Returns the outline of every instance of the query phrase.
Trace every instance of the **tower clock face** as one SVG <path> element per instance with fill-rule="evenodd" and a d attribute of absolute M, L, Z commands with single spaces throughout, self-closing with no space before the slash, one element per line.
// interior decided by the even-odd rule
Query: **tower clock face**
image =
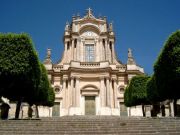
<path fill-rule="evenodd" d="M 83 33 L 82 36 L 89 37 L 94 37 L 98 35 L 94 32 L 92 31 L 91 31 L 87 31 Z"/>
<path fill-rule="evenodd" d="M 87 36 L 92 36 L 92 32 L 88 31 L 87 34 Z"/>

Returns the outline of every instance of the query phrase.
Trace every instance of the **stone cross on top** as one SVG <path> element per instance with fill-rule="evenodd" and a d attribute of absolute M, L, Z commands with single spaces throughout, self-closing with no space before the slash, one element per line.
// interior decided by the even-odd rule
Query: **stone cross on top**
<path fill-rule="evenodd" d="M 89 8 L 87 10 L 87 15 L 89 18 L 92 14 L 92 10 L 93 9 Z"/>

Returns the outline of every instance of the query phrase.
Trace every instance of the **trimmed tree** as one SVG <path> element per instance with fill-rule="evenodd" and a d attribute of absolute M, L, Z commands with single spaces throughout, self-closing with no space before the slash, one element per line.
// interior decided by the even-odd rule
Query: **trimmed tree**
<path fill-rule="evenodd" d="M 177 31 L 171 35 L 165 43 L 165 44 L 154 66 L 154 75 L 156 79 L 157 88 L 157 92 L 159 96 L 160 94 L 162 98 L 159 100 L 162 101 L 168 99 L 173 99 L 174 101 L 174 109 L 175 117 L 177 113 L 177 109 L 176 104 L 178 98 L 179 100 L 180 96 L 180 84 L 179 86 L 180 78 L 180 30 L 179 30 Z"/>
<path fill-rule="evenodd" d="M 158 92 L 157 90 L 157 86 L 155 76 L 153 75 L 152 77 L 148 79 L 147 84 L 147 96 L 150 102 L 153 104 L 160 101 L 161 97 Z"/>
<path fill-rule="evenodd" d="M 158 94 L 157 89 L 156 80 L 154 74 L 152 77 L 148 79 L 147 84 L 147 89 L 146 87 L 147 91 L 147 97 L 150 103 L 152 104 L 153 108 L 151 111 L 151 116 L 157 116 L 157 115 L 160 111 L 160 105 L 159 101 L 161 98 L 162 97 Z"/>
<path fill-rule="evenodd" d="M 131 94 L 130 96 L 131 92 L 130 94 L 128 86 L 125 88 L 124 99 L 125 106 L 130 107 L 132 106 L 131 99 L 130 101 L 131 98 Z"/>
<path fill-rule="evenodd" d="M 43 64 L 41 64 L 41 70 L 40 83 L 38 87 L 37 93 L 34 93 L 37 95 L 35 95 L 33 100 L 29 101 L 30 106 L 34 104 L 36 105 L 36 111 L 37 117 L 39 117 L 38 108 L 37 106 L 41 105 L 45 106 L 49 106 L 50 107 L 54 105 L 55 95 L 53 88 L 52 88 L 47 75 L 47 72 Z"/>
<path fill-rule="evenodd" d="M 1 83 L 0 88 L 0 92 L 2 96 L 6 97 L 12 101 L 17 101 L 16 111 L 15 116 L 15 118 L 19 118 L 19 113 L 22 100 L 25 101 L 29 101 L 33 99 L 33 96 L 35 92 L 36 94 L 40 81 L 40 65 L 38 57 L 33 45 L 31 38 L 26 34 L 15 34 L 9 33 L 11 34 L 0 34 L 0 81 Z"/>
<path fill-rule="evenodd" d="M 145 116 L 145 112 L 144 105 L 149 103 L 148 99 L 147 98 L 147 93 L 146 88 L 147 80 L 150 78 L 147 76 L 142 75 L 140 76 L 136 76 L 131 79 L 130 83 L 127 88 L 125 92 L 125 97 L 124 95 L 125 101 L 125 105 L 129 106 L 129 107 L 138 105 L 142 105 L 142 108 L 143 116 Z"/>

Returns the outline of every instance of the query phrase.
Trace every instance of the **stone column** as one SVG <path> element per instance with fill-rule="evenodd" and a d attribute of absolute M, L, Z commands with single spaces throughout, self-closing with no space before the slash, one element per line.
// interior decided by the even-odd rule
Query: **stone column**
<path fill-rule="evenodd" d="M 78 77 L 76 77 L 76 92 L 75 90 L 76 98 L 76 107 L 80 107 L 80 97 L 81 95 L 80 94 L 79 81 L 80 78 Z"/>
<path fill-rule="evenodd" d="M 109 46 L 106 38 L 105 43 L 105 48 L 106 52 L 105 50 L 106 56 L 106 60 L 110 61 L 109 60 Z"/>
<path fill-rule="evenodd" d="M 74 79 L 75 78 L 71 77 L 71 83 L 70 96 L 70 106 L 73 106 L 74 102 L 73 104 L 73 98 L 74 94 L 73 96 L 74 90 L 74 85 L 73 87 L 74 83 Z"/>
<path fill-rule="evenodd" d="M 77 42 L 76 49 L 77 47 L 76 52 L 76 60 L 79 61 L 80 61 L 80 39 L 78 37 Z"/>
<path fill-rule="evenodd" d="M 74 58 L 73 56 L 75 62 L 77 59 L 77 39 L 75 39 L 74 42 Z M 75 40 L 76 42 L 76 48 L 75 45 Z"/>
<path fill-rule="evenodd" d="M 68 86 L 68 90 L 67 88 L 68 92 L 67 91 L 68 95 L 67 100 L 68 98 L 67 103 L 67 107 L 70 107 L 71 105 L 71 98 L 72 100 L 71 95 L 71 79 L 69 79 L 68 81 L 67 79 Z"/>
<path fill-rule="evenodd" d="M 99 39 L 99 46 L 98 44 L 99 48 L 99 53 L 100 51 L 99 55 L 101 55 L 99 57 L 100 61 L 103 61 L 103 52 L 104 54 L 103 49 L 102 39 Z"/>
<path fill-rule="evenodd" d="M 72 61 L 71 60 L 71 44 L 69 40 L 69 46 L 68 53 L 67 58 L 68 56 L 68 62 Z"/>
<path fill-rule="evenodd" d="M 106 80 L 108 79 L 104 78 L 104 105 L 107 106 L 107 85 Z"/>
<path fill-rule="evenodd" d="M 63 105 L 62 105 L 64 109 L 66 106 L 66 102 L 67 98 L 66 94 L 67 96 L 66 85 L 66 80 L 67 79 L 63 78 L 63 98 L 64 96 L 63 101 Z"/>
<path fill-rule="evenodd" d="M 96 41 L 94 42 L 94 62 L 96 62 L 97 61 L 97 48 L 96 49 L 97 45 L 96 45 Z M 95 40 L 95 39 L 94 39 Z"/>
<path fill-rule="evenodd" d="M 100 91 L 101 103 L 101 107 L 105 107 L 106 104 L 105 99 L 106 98 L 105 95 L 105 90 L 104 81 L 104 77 L 100 77 Z"/>
<path fill-rule="evenodd" d="M 110 63 L 111 63 L 111 53 L 109 41 L 107 41 L 107 58 Z"/>
<path fill-rule="evenodd" d="M 107 106 L 111 107 L 109 106 L 111 106 L 111 102 L 110 89 L 110 85 L 109 78 L 106 78 L 106 86 L 107 90 L 106 88 L 107 92 L 106 90 L 107 97 L 106 95 L 107 99 Z"/>
<path fill-rule="evenodd" d="M 85 62 L 85 42 L 83 40 L 82 52 L 82 56 L 80 57 L 82 57 L 82 61 Z"/>
<path fill-rule="evenodd" d="M 67 62 L 67 42 L 66 40 L 64 47 L 64 56 L 63 61 L 66 62 Z"/>
<path fill-rule="evenodd" d="M 113 84 L 113 80 L 110 80 L 110 106 L 113 107 L 114 105 L 114 93 Z"/>
<path fill-rule="evenodd" d="M 112 42 L 112 63 L 116 62 L 115 61 L 115 49 L 114 51 L 115 47 L 114 49 L 115 45 L 114 47 L 114 42 Z"/>
<path fill-rule="evenodd" d="M 71 57 L 71 60 L 74 60 L 74 39 L 72 39 L 71 50 L 71 55 L 70 53 Z"/>
<path fill-rule="evenodd" d="M 110 47 L 110 42 L 108 42 L 108 48 L 109 56 L 108 57 L 111 64 L 112 62 L 112 56 L 113 58 L 112 53 L 112 49 L 111 51 L 112 45 L 111 43 L 111 48 Z"/>
<path fill-rule="evenodd" d="M 118 108 L 117 94 L 118 89 L 117 86 L 117 79 L 113 78 L 114 82 L 114 107 L 117 108 Z"/>
<path fill-rule="evenodd" d="M 73 78 L 73 82 L 72 91 L 72 106 L 75 107 L 76 105 L 76 78 Z M 74 86 L 75 84 L 75 88 Z"/>

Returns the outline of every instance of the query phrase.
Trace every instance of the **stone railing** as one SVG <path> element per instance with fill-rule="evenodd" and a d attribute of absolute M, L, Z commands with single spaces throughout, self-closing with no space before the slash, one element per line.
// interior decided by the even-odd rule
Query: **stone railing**
<path fill-rule="evenodd" d="M 54 71 L 59 71 L 63 69 L 63 65 L 54 65 L 53 68 Z"/>
<path fill-rule="evenodd" d="M 121 65 L 117 65 L 116 67 L 120 72 L 124 72 L 126 70 L 126 66 Z"/>
<path fill-rule="evenodd" d="M 93 67 L 97 68 L 100 67 L 100 62 L 80 62 L 80 67 L 89 67 L 93 68 Z"/>

